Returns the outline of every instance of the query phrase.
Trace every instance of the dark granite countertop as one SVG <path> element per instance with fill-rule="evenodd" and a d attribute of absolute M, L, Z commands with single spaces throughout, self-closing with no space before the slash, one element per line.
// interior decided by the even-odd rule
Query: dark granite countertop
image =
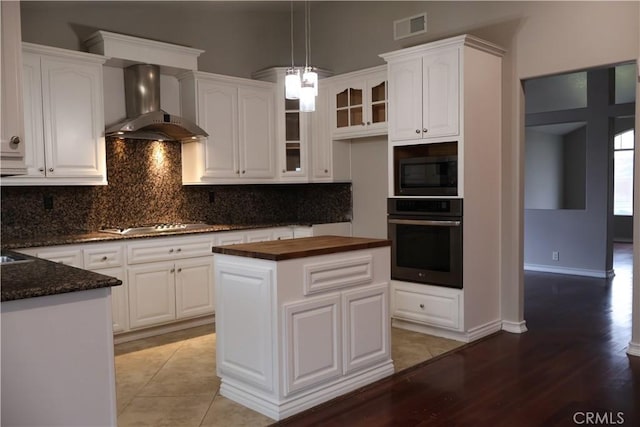
<path fill-rule="evenodd" d="M 118 241 L 136 239 L 152 238 L 182 235 L 187 235 L 238 230 L 245 230 L 289 226 L 310 226 L 313 224 L 287 223 L 274 223 L 272 224 L 222 224 L 212 225 L 194 230 L 179 230 L 167 232 L 130 235 L 125 236 L 97 231 L 80 231 L 62 235 L 56 234 L 16 239 L 2 239 L 1 246 L 3 250 L 34 247 L 55 246 L 59 245 L 97 242 Z"/>
<path fill-rule="evenodd" d="M 93 272 L 21 254 L 16 254 L 9 251 L 3 251 L 2 255 L 16 255 L 29 261 L 1 264 L 0 269 L 0 274 L 1 302 L 37 297 L 109 287 L 118 286 L 123 283 L 118 279 Z"/>
<path fill-rule="evenodd" d="M 316 237 L 238 244 L 214 247 L 211 249 L 215 253 L 276 261 L 278 261 L 337 253 L 365 249 L 390 246 L 391 240 L 355 237 L 333 236 L 316 236 Z"/>

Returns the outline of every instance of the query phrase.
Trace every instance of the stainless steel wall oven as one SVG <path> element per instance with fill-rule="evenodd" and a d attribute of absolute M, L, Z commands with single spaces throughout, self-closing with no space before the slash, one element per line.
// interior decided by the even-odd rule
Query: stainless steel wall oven
<path fill-rule="evenodd" d="M 462 288 L 462 199 L 419 199 L 389 198 L 388 203 L 388 236 L 392 243 L 391 255 L 392 259 L 391 271 L 392 279 L 456 288 Z"/>

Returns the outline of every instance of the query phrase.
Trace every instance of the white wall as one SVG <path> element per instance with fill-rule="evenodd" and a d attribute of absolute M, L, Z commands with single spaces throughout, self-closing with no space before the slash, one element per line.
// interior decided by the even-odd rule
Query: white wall
<path fill-rule="evenodd" d="M 525 209 L 561 209 L 563 197 L 563 183 L 564 154 L 562 137 L 560 136 L 527 128 L 525 132 L 526 136 L 525 149 Z"/>
<path fill-rule="evenodd" d="M 388 154 L 386 136 L 358 139 L 354 139 L 351 145 L 351 164 L 353 196 L 353 235 L 361 237 L 387 238 L 387 207 L 386 203 L 388 192 L 387 160 Z"/>

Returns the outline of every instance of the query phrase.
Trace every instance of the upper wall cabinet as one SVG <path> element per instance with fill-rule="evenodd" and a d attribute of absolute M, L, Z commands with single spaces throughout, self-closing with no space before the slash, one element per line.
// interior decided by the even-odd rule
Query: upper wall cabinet
<path fill-rule="evenodd" d="M 275 156 L 274 107 L 274 84 L 199 72 L 188 72 L 178 76 L 180 83 L 182 115 L 193 120 L 210 135 L 206 140 L 187 143 L 182 145 L 183 163 L 183 184 L 218 183 L 241 183 L 274 181 L 276 168 Z"/>
<path fill-rule="evenodd" d="M 389 77 L 390 87 L 389 96 L 390 112 L 389 137 L 391 141 L 406 141 L 457 136 L 459 132 L 460 113 L 459 108 L 460 85 L 459 66 L 460 46 L 450 46 L 396 59 L 389 59 Z"/>
<path fill-rule="evenodd" d="M 0 174 L 6 175 L 26 174 L 26 168 L 24 158 L 25 153 L 24 134 L 24 123 L 22 91 L 23 86 L 21 69 L 22 65 L 20 11 L 20 3 L 5 1 L 0 3 L 1 35 L 1 81 L 0 164 Z"/>
<path fill-rule="evenodd" d="M 3 179 L 4 185 L 106 185 L 106 165 L 104 135 L 103 77 L 102 66 L 106 58 L 96 55 L 31 44 L 23 42 L 23 78 L 24 88 L 25 150 L 26 175 Z"/>
<path fill-rule="evenodd" d="M 332 138 L 337 139 L 344 139 L 387 134 L 387 66 L 380 66 L 351 73 L 339 75 L 328 80 L 330 96 L 330 124 L 332 131 Z"/>

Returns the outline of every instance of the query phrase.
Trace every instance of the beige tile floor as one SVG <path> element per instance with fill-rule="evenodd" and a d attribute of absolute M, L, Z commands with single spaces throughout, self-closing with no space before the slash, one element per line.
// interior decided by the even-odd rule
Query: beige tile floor
<path fill-rule="evenodd" d="M 115 345 L 118 418 L 118 427 L 137 426 L 171 427 L 248 426 L 265 426 L 271 424 L 272 420 L 219 395 L 218 391 L 220 382 L 216 375 L 215 348 L 216 337 L 212 325 L 184 330 L 146 339 Z M 394 361 L 396 372 L 456 348 L 463 343 L 445 339 L 392 328 L 392 357 Z"/>

